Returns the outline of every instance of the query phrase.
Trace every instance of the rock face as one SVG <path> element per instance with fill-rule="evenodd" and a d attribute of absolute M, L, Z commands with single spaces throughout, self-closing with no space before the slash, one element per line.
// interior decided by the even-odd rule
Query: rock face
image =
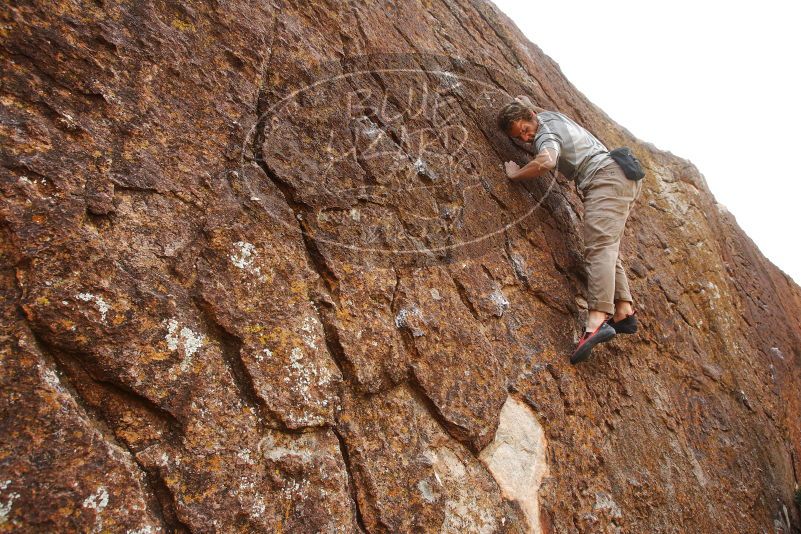
<path fill-rule="evenodd" d="M 797 532 L 801 521 L 794 499 L 801 464 L 801 290 L 765 259 L 712 195 L 694 165 L 639 141 L 597 109 L 491 3 L 469 0 L 426 2 L 232 2 L 68 2 L 5 4 L 0 9 L 1 107 L 0 374 L 0 532 L 744 532 Z M 494 130 L 495 110 L 519 93 L 573 117 L 611 146 L 631 145 L 649 172 L 622 246 L 640 311 L 641 331 L 597 349 L 591 362 L 572 368 L 567 360 L 582 324 L 581 202 L 564 177 L 512 184 L 503 176 L 501 161 L 529 156 Z"/>

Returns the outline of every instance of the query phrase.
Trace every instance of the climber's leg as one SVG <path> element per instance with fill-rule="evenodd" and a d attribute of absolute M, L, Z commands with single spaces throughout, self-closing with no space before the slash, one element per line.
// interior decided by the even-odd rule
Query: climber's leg
<path fill-rule="evenodd" d="M 585 331 L 591 331 L 595 330 L 598 326 L 606 320 L 608 316 L 607 312 L 594 309 L 589 309 L 585 329 Z"/>
<path fill-rule="evenodd" d="M 622 320 L 633 313 L 633 299 L 630 292 L 628 280 L 619 254 L 615 266 L 615 282 L 614 303 L 615 307 L 614 311 L 613 320 L 618 321 Z"/>
<path fill-rule="evenodd" d="M 618 253 L 615 269 L 615 292 L 614 296 L 615 304 L 614 316 L 610 319 L 610 323 L 618 333 L 635 333 L 637 329 L 636 317 L 634 317 L 633 300 L 629 287 L 628 279 L 622 262 L 620 253 Z M 637 181 L 635 193 L 629 208 L 629 215 L 633 207 L 634 203 L 640 194 L 642 186 L 642 181 Z"/>
<path fill-rule="evenodd" d="M 584 225 L 585 259 L 588 282 L 588 317 L 585 332 L 571 358 L 571 363 L 577 363 L 588 358 L 594 345 L 610 340 L 617 332 L 606 320 L 608 315 L 615 313 L 616 278 L 621 278 L 618 296 L 622 295 L 631 299 L 628 289 L 628 282 L 618 258 L 621 239 L 627 218 L 640 189 L 640 182 L 628 181 L 618 163 L 611 162 L 597 171 L 588 184 L 582 187 L 585 210 Z"/>
<path fill-rule="evenodd" d="M 613 162 L 598 170 L 583 190 L 585 211 L 584 224 L 585 259 L 588 282 L 588 308 L 591 312 L 588 317 L 587 330 L 594 331 L 601 314 L 615 314 L 615 300 L 632 301 L 625 272 L 618 257 L 620 244 L 625 224 L 634 201 L 640 192 L 641 182 L 628 181 L 619 165 Z"/>
<path fill-rule="evenodd" d="M 612 318 L 615 321 L 619 321 L 624 319 L 629 316 L 634 312 L 632 302 L 629 300 L 619 300 L 615 299 L 615 310 Z"/>

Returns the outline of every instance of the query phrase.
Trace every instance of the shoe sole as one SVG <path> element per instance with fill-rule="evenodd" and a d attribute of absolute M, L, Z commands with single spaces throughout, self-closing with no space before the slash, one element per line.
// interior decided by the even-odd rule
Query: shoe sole
<path fill-rule="evenodd" d="M 592 349 L 598 344 L 608 341 L 616 335 L 616 331 L 612 330 L 613 331 L 605 334 L 598 333 L 595 337 L 590 340 L 572 355 L 570 360 L 571 364 L 575 364 L 580 363 L 588 359 L 591 354 Z"/>

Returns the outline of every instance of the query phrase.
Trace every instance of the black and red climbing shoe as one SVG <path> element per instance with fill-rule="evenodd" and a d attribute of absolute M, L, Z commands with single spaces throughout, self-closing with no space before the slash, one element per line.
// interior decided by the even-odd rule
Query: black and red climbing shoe
<path fill-rule="evenodd" d="M 617 334 L 631 334 L 636 333 L 638 329 L 638 325 L 636 317 L 636 310 L 632 314 L 628 315 L 622 320 L 615 322 L 611 316 L 606 322 L 614 329 Z"/>
<path fill-rule="evenodd" d="M 603 322 L 594 332 L 585 332 L 580 340 L 578 345 L 570 360 L 571 364 L 576 364 L 585 360 L 590 356 L 593 347 L 598 344 L 608 341 L 616 335 L 615 329 L 610 326 L 607 322 Z"/>

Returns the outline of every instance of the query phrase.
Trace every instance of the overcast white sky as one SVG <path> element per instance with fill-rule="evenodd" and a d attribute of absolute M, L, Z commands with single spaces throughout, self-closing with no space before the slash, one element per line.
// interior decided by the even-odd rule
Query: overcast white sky
<path fill-rule="evenodd" d="M 799 126 L 801 119 L 801 2 L 770 0 L 757 2 L 680 0 L 664 3 L 616 0 L 594 1 L 564 0 L 543 2 L 533 1 L 493 0 L 518 26 L 526 36 L 559 64 L 567 78 L 595 104 L 641 139 L 692 161 L 703 173 L 716 198 L 736 216 L 738 222 L 768 258 L 801 284 L 801 223 L 801 159 Z M 615 64 L 623 62 L 629 72 L 615 75 Z"/>

